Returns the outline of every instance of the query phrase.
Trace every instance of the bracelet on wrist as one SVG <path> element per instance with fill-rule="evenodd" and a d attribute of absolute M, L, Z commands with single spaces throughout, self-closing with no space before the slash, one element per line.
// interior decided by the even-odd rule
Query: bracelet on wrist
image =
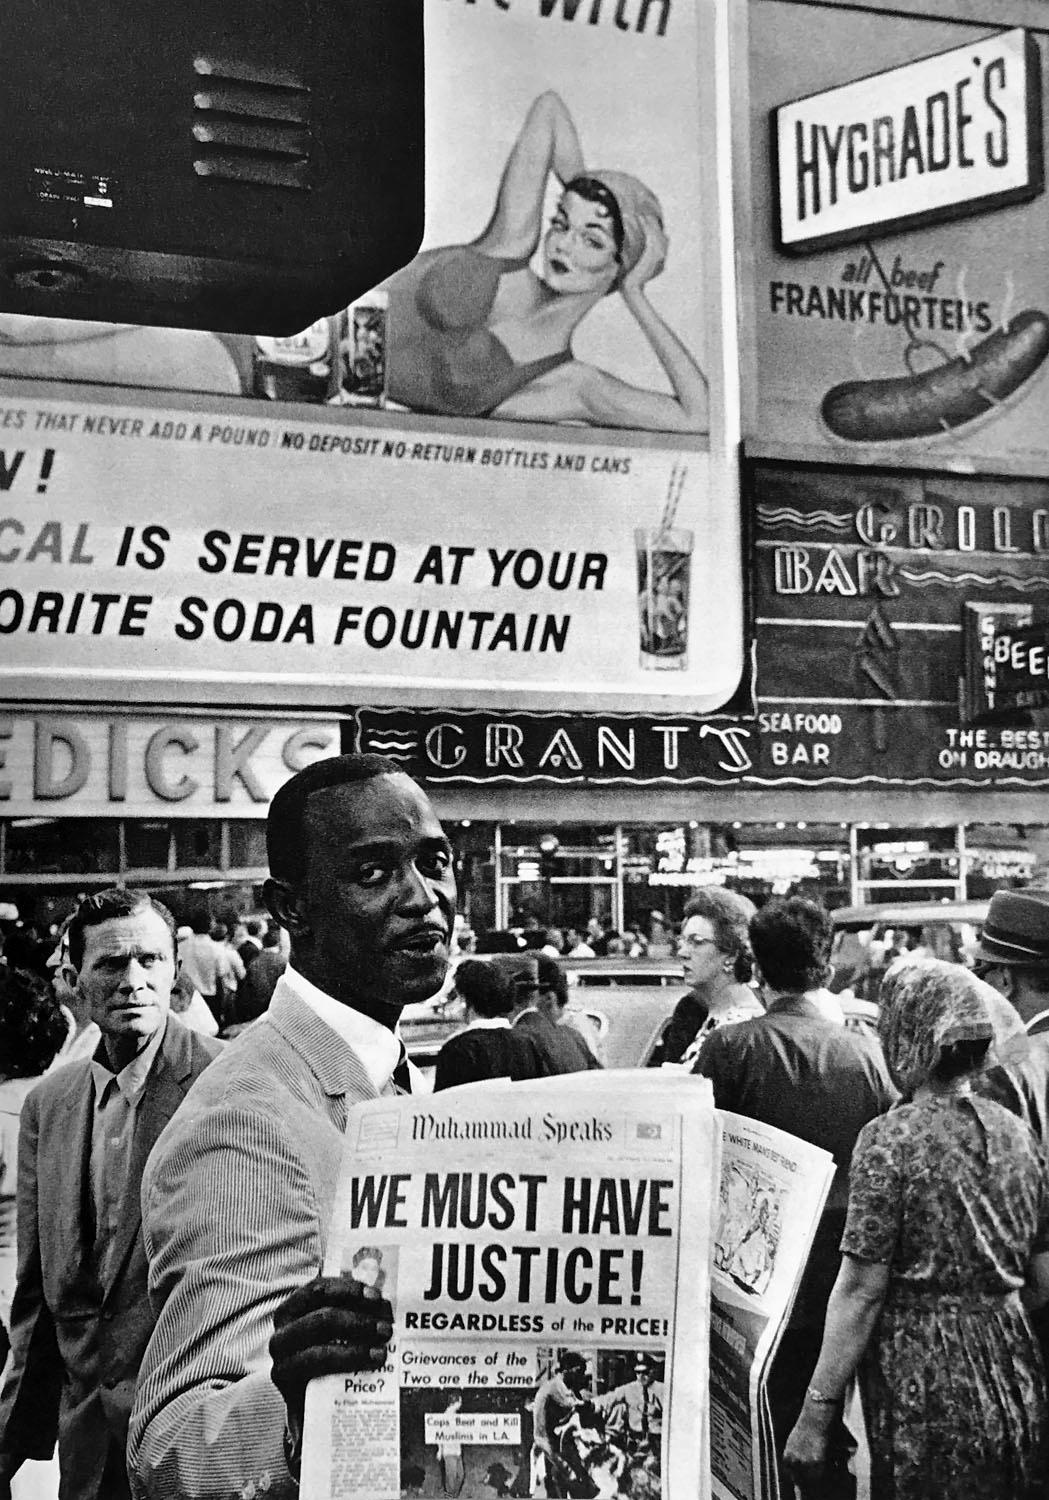
<path fill-rule="evenodd" d="M 844 1396 L 830 1396 L 811 1384 L 806 1391 L 806 1399 L 813 1405 L 825 1407 L 840 1407 L 844 1405 Z"/>

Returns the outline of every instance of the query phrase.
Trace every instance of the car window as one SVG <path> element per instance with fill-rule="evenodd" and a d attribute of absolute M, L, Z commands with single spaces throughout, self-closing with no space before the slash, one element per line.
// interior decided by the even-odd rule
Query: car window
<path fill-rule="evenodd" d="M 882 977 L 890 965 L 900 956 L 931 957 L 970 966 L 974 962 L 981 924 L 972 914 L 972 906 L 965 909 L 965 915 L 951 908 L 888 912 L 872 909 L 869 914 L 850 916 L 836 928 L 831 953 L 833 973 L 830 987 L 837 994 L 851 993 L 858 998 L 876 1004 Z"/>

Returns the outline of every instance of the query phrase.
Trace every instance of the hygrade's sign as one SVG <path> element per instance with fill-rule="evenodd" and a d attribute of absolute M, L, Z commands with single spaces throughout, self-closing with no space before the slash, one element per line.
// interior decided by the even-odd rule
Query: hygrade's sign
<path fill-rule="evenodd" d="M 1042 191 L 1041 102 L 1038 48 L 1024 29 L 1017 28 L 785 104 L 773 111 L 773 152 L 777 172 L 778 248 L 790 254 L 860 240 L 874 234 L 949 218 L 1033 197 Z"/>

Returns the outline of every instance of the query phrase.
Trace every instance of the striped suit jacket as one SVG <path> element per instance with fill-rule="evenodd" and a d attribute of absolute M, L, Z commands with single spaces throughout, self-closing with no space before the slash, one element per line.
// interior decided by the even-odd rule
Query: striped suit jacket
<path fill-rule="evenodd" d="M 268 1345 L 277 1306 L 321 1270 L 349 1106 L 378 1096 L 374 1085 L 354 1052 L 280 979 L 268 1012 L 227 1047 L 158 1142 L 143 1181 L 143 1225 L 156 1327 L 141 1368 L 130 1429 L 129 1466 L 133 1494 L 155 1500 L 220 1500 L 261 1491 L 271 1500 L 296 1494 L 283 1456 L 284 1404 L 270 1377 Z"/>

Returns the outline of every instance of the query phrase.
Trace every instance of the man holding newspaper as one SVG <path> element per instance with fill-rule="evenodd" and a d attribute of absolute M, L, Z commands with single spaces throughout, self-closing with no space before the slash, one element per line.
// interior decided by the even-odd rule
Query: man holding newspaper
<path fill-rule="evenodd" d="M 270 876 L 264 892 L 272 914 L 291 934 L 291 956 L 267 1014 L 225 1053 L 213 1083 L 189 1096 L 176 1128 L 166 1133 L 148 1167 L 143 1186 L 143 1224 L 158 1324 L 143 1365 L 131 1427 L 129 1466 L 135 1495 L 186 1500 L 262 1492 L 271 1500 L 295 1494 L 305 1386 L 314 1376 L 380 1367 L 393 1326 L 389 1302 L 351 1276 L 319 1277 L 350 1105 L 411 1089 L 411 1071 L 394 1030 L 403 1005 L 436 994 L 446 974 L 456 894 L 450 847 L 428 798 L 395 763 L 378 756 L 344 756 L 321 761 L 294 776 L 273 798 L 266 829 Z"/>

